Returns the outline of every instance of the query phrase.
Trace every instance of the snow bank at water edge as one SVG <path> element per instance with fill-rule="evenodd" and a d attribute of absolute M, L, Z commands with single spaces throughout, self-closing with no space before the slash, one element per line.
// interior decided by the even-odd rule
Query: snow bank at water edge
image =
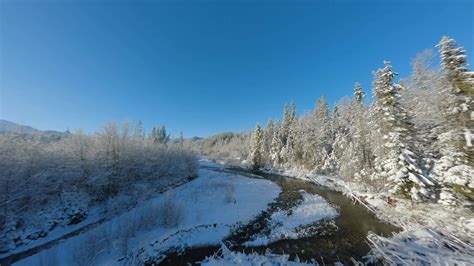
<path fill-rule="evenodd" d="M 305 230 L 299 230 L 307 226 L 326 220 L 334 219 L 338 214 L 337 210 L 332 206 L 322 197 L 318 195 L 314 195 L 301 190 L 300 192 L 304 200 L 300 204 L 288 211 L 278 211 L 272 214 L 267 223 L 270 230 L 269 235 L 259 235 L 243 244 L 246 246 L 262 246 L 283 239 L 295 239 L 309 236 Z"/>
<path fill-rule="evenodd" d="M 341 192 L 355 201 L 365 206 L 379 218 L 400 227 L 404 230 L 390 238 L 377 237 L 384 240 L 384 249 L 378 251 L 391 250 L 403 247 L 404 251 L 410 254 L 416 254 L 424 244 L 425 256 L 424 261 L 434 261 L 438 260 L 444 264 L 450 264 L 451 258 L 457 258 L 458 251 L 443 245 L 435 247 L 444 256 L 439 256 L 431 250 L 431 243 L 442 243 L 446 236 L 454 237 L 470 246 L 474 237 L 474 212 L 467 206 L 460 205 L 456 206 L 447 206 L 436 203 L 425 202 L 421 203 L 399 198 L 395 198 L 390 193 L 381 191 L 372 191 L 362 183 L 348 182 L 335 176 L 325 176 L 298 169 L 292 169 L 283 171 L 269 170 L 267 172 L 309 181 Z M 471 258 L 474 257 L 474 249 L 470 248 L 462 252 Z M 420 230 L 432 232 L 428 234 L 424 234 L 423 241 L 418 240 Z M 376 234 L 371 234 L 369 239 L 375 239 Z M 381 256 L 371 256 L 373 259 Z"/>
<path fill-rule="evenodd" d="M 256 253 L 247 254 L 243 253 L 230 251 L 225 245 L 222 245 L 220 250 L 217 253 L 201 262 L 201 265 L 209 266 L 236 265 L 256 265 L 281 266 L 279 265 L 293 266 L 302 265 L 300 266 L 309 265 L 319 265 L 315 262 L 300 262 L 298 258 L 294 261 L 289 261 L 289 255 L 283 255 L 271 254 L 268 249 L 265 255 L 260 255 Z"/>
<path fill-rule="evenodd" d="M 178 250 L 193 246 L 212 245 L 218 245 L 233 229 L 249 222 L 266 209 L 271 202 L 279 196 L 280 190 L 279 186 L 268 180 L 250 178 L 233 174 L 228 174 L 203 169 L 199 170 L 199 177 L 177 188 L 174 192 L 159 196 L 145 204 L 111 220 L 81 235 L 70 239 L 50 249 L 18 262 L 17 265 L 37 265 L 46 261 L 51 264 L 62 265 L 70 265 L 84 259 L 84 264 L 121 264 L 128 265 L 135 261 L 143 262 L 152 260 L 157 261 L 165 253 L 170 250 Z"/>
<path fill-rule="evenodd" d="M 444 235 L 430 228 L 424 227 L 419 227 L 406 230 L 389 238 L 382 237 L 372 233 L 369 233 L 368 239 L 372 248 L 371 252 L 367 257 L 369 263 L 374 263 L 382 261 L 391 265 L 471 265 L 474 261 L 474 246 L 459 239 L 453 235 Z"/>

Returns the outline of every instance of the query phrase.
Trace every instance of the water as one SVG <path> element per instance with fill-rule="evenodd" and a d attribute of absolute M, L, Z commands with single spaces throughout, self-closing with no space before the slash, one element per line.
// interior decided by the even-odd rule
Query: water
<path fill-rule="evenodd" d="M 371 231 L 381 235 L 390 235 L 400 229 L 378 219 L 364 207 L 356 204 L 340 193 L 305 181 L 269 174 L 263 174 L 264 177 L 276 183 L 282 188 L 282 192 L 268 210 L 258 217 L 254 221 L 233 234 L 224 242 L 232 244 L 232 250 L 248 252 L 255 251 L 262 254 L 268 249 L 277 254 L 289 254 L 293 259 L 296 255 L 303 260 L 317 259 L 320 264 L 338 261 L 349 263 L 351 259 L 361 260 L 370 251 L 366 239 L 367 233 Z M 320 195 L 338 209 L 339 215 L 334 221 L 316 224 L 309 227 L 315 234 L 314 236 L 291 240 L 281 240 L 262 247 L 254 247 L 248 248 L 241 245 L 253 235 L 266 230 L 266 218 L 270 217 L 272 213 L 278 209 L 287 210 L 298 204 L 302 200 L 299 190 L 304 190 L 309 193 Z M 167 259 L 161 265 L 184 265 L 188 262 L 194 264 L 217 251 L 219 247 L 202 247 L 185 250 L 182 254 L 170 253 Z M 231 170 L 245 175 L 244 170 L 235 169 Z"/>

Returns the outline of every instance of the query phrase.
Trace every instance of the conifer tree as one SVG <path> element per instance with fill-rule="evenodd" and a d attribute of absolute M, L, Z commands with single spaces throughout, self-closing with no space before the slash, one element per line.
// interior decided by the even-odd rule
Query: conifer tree
<path fill-rule="evenodd" d="M 273 120 L 271 119 L 269 119 L 265 130 L 264 141 L 264 152 L 265 152 L 264 156 L 266 160 L 265 161 L 271 164 L 271 145 L 274 132 Z"/>
<path fill-rule="evenodd" d="M 283 161 L 281 154 L 281 153 L 283 146 L 281 134 L 282 128 L 280 124 L 278 124 L 274 126 L 273 135 L 271 141 L 270 156 L 271 164 L 276 167 L 280 167 L 282 165 Z"/>
<path fill-rule="evenodd" d="M 180 148 L 183 148 L 184 146 L 184 138 L 182 130 L 180 133 L 179 144 Z"/>
<path fill-rule="evenodd" d="M 349 137 L 348 131 L 349 121 L 344 121 L 341 109 L 338 104 L 335 104 L 333 109 L 332 122 L 332 131 L 334 135 L 334 140 L 332 144 L 331 150 L 332 150 L 330 158 L 331 169 L 337 169 L 340 167 L 341 161 L 343 155 L 346 151 L 348 143 L 350 142 Z"/>
<path fill-rule="evenodd" d="M 294 102 L 291 102 L 291 111 L 288 118 L 287 127 L 287 134 L 286 143 L 282 151 L 286 164 L 290 166 L 295 164 L 301 156 L 301 152 L 299 148 L 298 141 L 299 136 L 298 123 L 298 119 L 296 113 L 296 106 Z"/>
<path fill-rule="evenodd" d="M 145 137 L 145 132 L 143 126 L 143 124 L 141 120 L 139 120 L 136 125 L 133 134 L 133 138 L 137 140 L 143 140 Z"/>
<path fill-rule="evenodd" d="M 356 82 L 355 86 L 354 97 L 356 102 L 361 103 L 364 96 L 365 96 L 365 92 L 362 91 L 362 88 L 360 83 Z"/>
<path fill-rule="evenodd" d="M 285 104 L 284 109 L 283 119 L 282 126 L 280 134 L 281 140 L 283 144 L 283 146 L 286 146 L 287 138 L 289 129 L 291 122 L 291 115 L 289 111 L 288 106 L 289 105 Z"/>
<path fill-rule="evenodd" d="M 156 127 L 153 127 L 151 133 L 149 137 L 151 141 L 151 142 L 155 144 L 158 143 L 158 132 Z"/>
<path fill-rule="evenodd" d="M 373 158 L 369 136 L 370 136 L 370 132 L 367 109 L 363 104 L 363 98 L 365 95 L 360 84 L 356 83 L 354 90 L 354 98 L 344 113 L 345 121 L 347 125 L 344 142 L 340 146 L 340 163 L 339 174 L 346 179 L 355 179 L 367 183 L 369 182 L 368 177 L 372 172 Z"/>
<path fill-rule="evenodd" d="M 375 100 L 373 107 L 376 128 L 381 137 L 381 142 L 382 146 L 377 148 L 376 167 L 378 176 L 388 183 L 389 191 L 413 199 L 421 199 L 421 196 L 430 196 L 429 188 L 435 184 L 432 181 L 424 176 L 422 170 L 418 164 L 418 158 L 416 153 L 413 149 L 413 126 L 407 113 L 400 103 L 399 98 L 400 85 L 392 82 L 397 74 L 393 72 L 390 62 L 384 61 L 385 67 L 375 72 L 374 89 Z"/>
<path fill-rule="evenodd" d="M 329 107 L 326 97 L 323 95 L 317 103 L 315 114 L 316 138 L 317 151 L 316 161 L 318 168 L 317 170 L 324 172 L 329 171 L 332 167 L 330 163 L 330 155 L 332 151 L 333 135 L 331 125 L 331 121 Z"/>
<path fill-rule="evenodd" d="M 442 127 L 437 143 L 440 151 L 441 157 L 437 162 L 433 171 L 439 180 L 446 184 L 464 186 L 464 190 L 472 190 L 468 187 L 474 187 L 474 149 L 473 145 L 474 117 L 474 73 L 467 69 L 467 59 L 464 48 L 458 46 L 454 40 L 448 37 L 443 37 L 438 46 L 441 57 L 441 66 L 445 70 L 448 83 L 440 92 L 444 97 L 443 115 L 445 120 Z"/>
<path fill-rule="evenodd" d="M 257 123 L 256 127 L 252 135 L 250 146 L 249 161 L 252 168 L 252 170 L 257 171 L 264 165 L 264 159 L 263 155 L 264 149 L 263 151 L 264 145 L 264 132 L 260 125 Z"/>

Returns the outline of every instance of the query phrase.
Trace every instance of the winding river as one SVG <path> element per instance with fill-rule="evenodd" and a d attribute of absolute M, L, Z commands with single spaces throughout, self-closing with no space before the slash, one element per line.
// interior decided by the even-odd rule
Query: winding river
<path fill-rule="evenodd" d="M 314 258 L 320 263 L 332 263 L 338 261 L 345 263 L 351 262 L 351 258 L 361 261 L 370 250 L 366 237 L 369 231 L 386 236 L 398 231 L 397 227 L 380 220 L 363 206 L 356 204 L 350 199 L 340 193 L 307 181 L 271 174 L 260 174 L 261 178 L 271 180 L 280 186 L 282 191 L 276 201 L 263 213 L 251 223 L 245 226 L 227 238 L 225 243 L 232 246 L 231 250 L 249 252 L 255 251 L 262 254 L 268 249 L 277 254 L 289 254 L 292 259 L 297 256 L 304 261 L 308 261 Z M 325 198 L 329 203 L 337 208 L 339 215 L 332 221 L 323 222 L 311 225 L 309 229 L 313 232 L 312 236 L 296 239 L 283 239 L 265 246 L 255 247 L 246 247 L 242 244 L 254 235 L 265 230 L 268 217 L 274 212 L 279 209 L 287 210 L 295 206 L 301 199 L 300 190 L 319 195 Z M 178 254 L 174 252 L 167 254 L 167 258 L 159 265 L 186 265 L 186 263 L 196 263 L 211 255 L 218 250 L 219 246 L 213 246 L 188 249 Z M 235 168 L 229 169 L 213 168 L 214 171 L 226 171 L 257 178 L 243 169 Z"/>

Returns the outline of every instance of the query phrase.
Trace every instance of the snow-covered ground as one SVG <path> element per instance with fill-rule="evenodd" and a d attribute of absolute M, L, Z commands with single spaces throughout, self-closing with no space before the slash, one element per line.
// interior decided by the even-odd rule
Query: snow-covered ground
<path fill-rule="evenodd" d="M 435 261 L 446 262 L 446 258 L 457 258 L 459 253 L 464 255 L 459 258 L 474 258 L 474 249 L 473 245 L 474 235 L 474 212 L 467 206 L 462 205 L 452 206 L 447 206 L 435 203 L 423 202 L 418 202 L 397 198 L 387 192 L 372 192 L 363 183 L 347 182 L 337 177 L 314 174 L 300 169 L 293 169 L 289 170 L 268 170 L 267 172 L 309 181 L 341 192 L 366 207 L 381 219 L 405 229 L 391 238 L 378 238 L 384 245 L 387 250 L 393 250 L 395 246 L 404 247 L 406 254 L 415 254 L 419 252 L 427 252 L 424 257 L 426 261 Z M 445 245 L 440 245 L 428 252 L 432 243 L 452 242 L 452 239 L 457 239 L 463 243 L 463 247 L 460 251 L 453 247 L 449 248 Z M 420 264 L 424 262 L 418 259 L 424 256 L 414 257 L 406 256 L 401 260 L 397 262 Z M 372 241 L 373 253 L 380 257 L 380 252 L 385 249 L 377 249 Z M 399 255 L 395 252 L 390 253 L 386 252 L 387 256 L 395 258 Z M 427 235 L 426 231 L 435 233 Z M 426 259 L 429 255 L 433 258 Z M 375 239 L 373 233 L 371 239 Z M 440 252 L 431 252 L 437 250 Z M 408 244 L 412 240 L 412 244 Z"/>
<path fill-rule="evenodd" d="M 388 238 L 369 233 L 368 238 L 372 247 L 372 251 L 367 257 L 369 262 L 377 262 L 380 258 L 392 265 L 416 264 L 417 265 L 473 265 L 474 261 L 474 247 L 473 245 L 461 240 L 453 235 L 445 235 L 436 230 L 425 226 L 412 226 L 408 229 L 400 233 Z"/>
<path fill-rule="evenodd" d="M 109 200 L 97 203 L 91 200 L 88 194 L 77 192 L 65 192 L 62 196 L 62 202 L 54 201 L 40 210 L 24 214 L 21 228 L 14 229 L 5 236 L 13 241 L 5 241 L 9 246 L 9 251 L 4 253 L 0 253 L 0 259 L 5 258 L 14 254 L 18 254 L 47 243 L 65 238 L 69 235 L 97 225 L 136 206 L 141 201 L 151 197 L 152 190 L 157 195 L 157 191 L 147 188 L 145 184 L 141 183 L 129 188 L 134 193 L 126 193 L 113 197 Z M 187 178 L 164 178 L 148 186 L 157 187 L 165 190 L 186 182 Z M 72 224 L 71 221 L 76 218 L 76 223 Z"/>
<path fill-rule="evenodd" d="M 59 265 L 65 265 L 80 264 L 84 265 L 97 264 L 132 264 L 138 260 L 142 262 L 148 259 L 159 260 L 166 251 L 173 249 L 181 249 L 192 246 L 213 245 L 218 245 L 233 229 L 249 222 L 267 208 L 269 204 L 277 198 L 280 192 L 279 186 L 268 180 L 250 178 L 242 176 L 201 169 L 197 178 L 163 195 L 158 196 L 134 209 L 106 222 L 87 232 L 67 240 L 49 249 L 20 261 L 15 265 L 38 265 L 44 263 Z"/>
<path fill-rule="evenodd" d="M 300 192 L 303 198 L 301 203 L 290 210 L 286 211 L 281 210 L 273 213 L 267 222 L 270 232 L 269 234 L 265 234 L 255 236 L 250 240 L 243 244 L 247 246 L 262 246 L 283 239 L 295 239 L 308 236 L 304 230 L 297 230 L 301 229 L 305 226 L 326 220 L 334 219 L 338 214 L 337 210 L 332 206 L 322 197 L 318 195 L 314 195 L 301 190 Z"/>
<path fill-rule="evenodd" d="M 260 255 L 256 253 L 247 254 L 239 252 L 234 252 L 230 250 L 224 245 L 222 245 L 220 250 L 217 253 L 210 257 L 205 259 L 201 264 L 206 266 L 239 265 L 252 265 L 279 266 L 283 265 L 287 266 L 306 265 L 318 265 L 316 261 L 310 262 L 301 262 L 296 257 L 295 261 L 290 261 L 288 255 L 281 255 L 273 254 L 268 251 L 263 255 Z"/>

